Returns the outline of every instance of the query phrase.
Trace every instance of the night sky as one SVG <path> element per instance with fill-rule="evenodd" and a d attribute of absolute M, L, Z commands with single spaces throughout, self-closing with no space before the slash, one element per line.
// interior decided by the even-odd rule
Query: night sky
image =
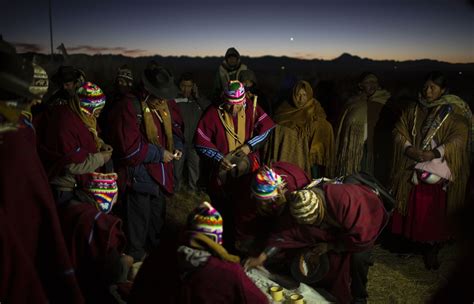
<path fill-rule="evenodd" d="M 121 0 L 89 1 L 51 0 L 53 9 L 54 46 L 64 43 L 70 53 L 110 53 L 131 56 L 154 55 L 222 56 L 228 47 L 235 46 L 243 56 L 284 55 L 289 57 L 331 59 L 345 52 L 374 59 L 391 59 L 400 60 L 428 58 L 451 62 L 474 62 L 474 5 L 469 0 L 405 0 L 393 1 L 383 0 L 361 1 L 356 0 L 308 1 L 236 1 L 169 1 Z M 48 0 L 2 1 L 0 16 L 0 32 L 6 40 L 16 43 L 18 51 L 32 50 L 48 53 L 50 49 L 49 35 Z"/>

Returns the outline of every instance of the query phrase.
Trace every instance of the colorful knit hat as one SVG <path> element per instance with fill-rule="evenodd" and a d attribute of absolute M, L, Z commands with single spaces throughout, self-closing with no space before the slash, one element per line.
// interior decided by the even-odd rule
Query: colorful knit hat
<path fill-rule="evenodd" d="M 49 84 L 47 72 L 40 66 L 36 64 L 33 63 L 33 67 L 34 71 L 32 83 L 30 87 L 30 92 L 36 95 L 41 96 L 42 96 L 47 93 L 48 88 Z"/>
<path fill-rule="evenodd" d="M 229 104 L 234 105 L 239 105 L 245 103 L 246 98 L 244 85 L 240 82 L 237 80 L 232 80 L 227 83 L 225 90 L 224 88 L 224 101 Z"/>
<path fill-rule="evenodd" d="M 106 174 L 94 172 L 95 173 L 90 174 L 90 179 L 85 183 L 84 190 L 87 194 L 91 195 L 94 199 L 96 208 L 101 211 L 105 213 L 109 213 L 116 201 L 116 198 L 118 194 L 117 178 L 118 178 L 116 173 L 108 173 Z"/>
<path fill-rule="evenodd" d="M 134 80 L 132 71 L 127 65 L 123 65 L 118 69 L 116 78 L 119 79 L 119 78 L 124 79 L 128 86 L 132 86 Z"/>
<path fill-rule="evenodd" d="M 281 176 L 277 174 L 274 170 L 266 166 L 258 171 L 254 177 L 251 184 L 251 190 L 253 195 L 257 200 L 257 209 L 260 213 L 267 214 L 271 214 L 275 211 L 280 209 L 281 205 L 284 204 L 285 200 L 280 200 L 281 192 L 285 185 L 285 182 Z"/>
<path fill-rule="evenodd" d="M 217 243 L 222 245 L 223 241 L 222 237 L 223 233 L 223 220 L 220 214 L 211 204 L 207 202 L 203 202 L 200 206 L 195 209 L 190 215 L 188 219 L 188 231 L 193 232 L 202 233 L 209 237 Z"/>
<path fill-rule="evenodd" d="M 96 111 L 103 108 L 107 99 L 101 89 L 97 85 L 90 82 L 84 82 L 77 90 L 77 94 L 80 100 L 81 111 L 91 116 Z"/>
<path fill-rule="evenodd" d="M 324 206 L 323 199 L 324 194 L 319 193 L 319 191 L 311 190 L 301 190 L 297 191 L 294 191 L 292 200 L 290 204 L 290 212 L 297 222 L 301 224 L 313 224 L 320 225 L 324 217 L 325 208 Z"/>

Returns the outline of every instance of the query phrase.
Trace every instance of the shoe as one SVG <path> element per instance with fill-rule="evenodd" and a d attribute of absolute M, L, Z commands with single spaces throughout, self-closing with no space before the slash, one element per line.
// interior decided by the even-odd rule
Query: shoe
<path fill-rule="evenodd" d="M 438 246 L 434 245 L 435 246 L 430 246 L 430 248 L 423 254 L 423 258 L 426 270 L 438 270 L 440 267 L 440 263 L 438 258 L 439 248 Z"/>

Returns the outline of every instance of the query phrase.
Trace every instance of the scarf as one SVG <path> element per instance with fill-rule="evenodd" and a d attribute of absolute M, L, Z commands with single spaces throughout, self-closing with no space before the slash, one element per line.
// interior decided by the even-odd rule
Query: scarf
<path fill-rule="evenodd" d="M 233 151 L 238 147 L 244 144 L 245 140 L 245 131 L 246 119 L 245 106 L 238 112 L 237 117 L 238 122 L 237 125 L 237 132 L 235 132 L 234 123 L 232 114 L 220 108 L 218 110 L 218 115 L 225 129 L 229 152 Z"/>
<path fill-rule="evenodd" d="M 77 95 L 75 95 L 71 101 L 67 103 L 71 110 L 78 115 L 78 116 L 92 134 L 96 143 L 97 150 L 100 151 L 101 148 L 104 143 L 102 139 L 98 136 L 97 127 L 97 121 L 95 116 L 93 115 L 88 115 L 81 110 L 80 101 Z"/>
<path fill-rule="evenodd" d="M 209 237 L 202 233 L 190 233 L 189 244 L 190 247 L 193 248 L 208 251 L 214 256 L 226 261 L 234 263 L 239 263 L 241 259 L 237 256 L 229 254 L 225 248 L 219 244 L 210 239 Z"/>
<path fill-rule="evenodd" d="M 320 165 L 328 167 L 332 165 L 334 154 L 334 136 L 332 127 L 326 119 L 326 114 L 320 103 L 313 97 L 313 91 L 309 83 L 305 81 L 301 81 L 293 88 L 293 103 L 286 102 L 276 110 L 274 120 L 279 124 L 297 131 L 301 138 L 309 147 L 310 154 L 308 160 L 308 167 L 315 165 Z M 300 88 L 304 88 L 308 97 L 308 101 L 302 106 L 295 106 L 296 95 Z"/>
<path fill-rule="evenodd" d="M 148 96 L 142 104 L 143 115 L 146 133 L 148 140 L 153 144 L 158 146 L 162 146 L 159 141 L 158 130 L 153 118 L 153 114 L 158 118 L 164 127 L 164 131 L 166 142 L 165 148 L 172 153 L 174 150 L 174 146 L 171 114 L 169 110 L 167 102 L 161 102 L 157 101 L 151 102 Z"/>
<path fill-rule="evenodd" d="M 449 94 L 441 96 L 438 100 L 431 102 L 427 102 L 420 97 L 420 104 L 428 108 L 436 107 L 438 106 L 450 104 L 450 105 L 455 106 L 459 108 L 461 114 L 468 120 L 469 124 L 469 143 L 468 147 L 471 154 L 474 153 L 474 120 L 472 112 L 466 102 L 459 97 L 455 95 Z"/>

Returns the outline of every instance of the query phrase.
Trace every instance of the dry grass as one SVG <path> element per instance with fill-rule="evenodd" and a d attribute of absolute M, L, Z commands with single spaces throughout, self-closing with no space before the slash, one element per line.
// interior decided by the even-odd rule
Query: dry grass
<path fill-rule="evenodd" d="M 421 255 L 415 255 L 408 258 L 401 258 L 377 245 L 374 251 L 375 265 L 369 269 L 369 303 L 424 303 L 436 289 L 446 278 L 456 259 L 456 249 L 454 245 L 449 245 L 441 250 L 440 255 L 441 266 L 439 270 L 435 271 L 429 271 L 425 269 Z"/>
<path fill-rule="evenodd" d="M 441 266 L 439 270 L 435 271 L 425 270 L 421 255 L 415 255 L 408 258 L 402 258 L 395 254 L 388 251 L 377 245 L 374 249 L 373 253 L 375 260 L 375 265 L 370 268 L 368 288 L 369 290 L 369 303 L 388 303 L 392 304 L 411 303 L 424 303 L 438 286 L 438 285 L 444 281 L 455 261 L 456 257 L 456 249 L 454 245 L 447 246 L 441 250 L 440 255 Z M 199 194 L 182 192 L 176 194 L 173 198 L 168 201 L 167 220 L 169 226 L 177 227 L 181 227 L 185 224 L 187 215 L 201 202 L 210 198 L 204 193 Z"/>

